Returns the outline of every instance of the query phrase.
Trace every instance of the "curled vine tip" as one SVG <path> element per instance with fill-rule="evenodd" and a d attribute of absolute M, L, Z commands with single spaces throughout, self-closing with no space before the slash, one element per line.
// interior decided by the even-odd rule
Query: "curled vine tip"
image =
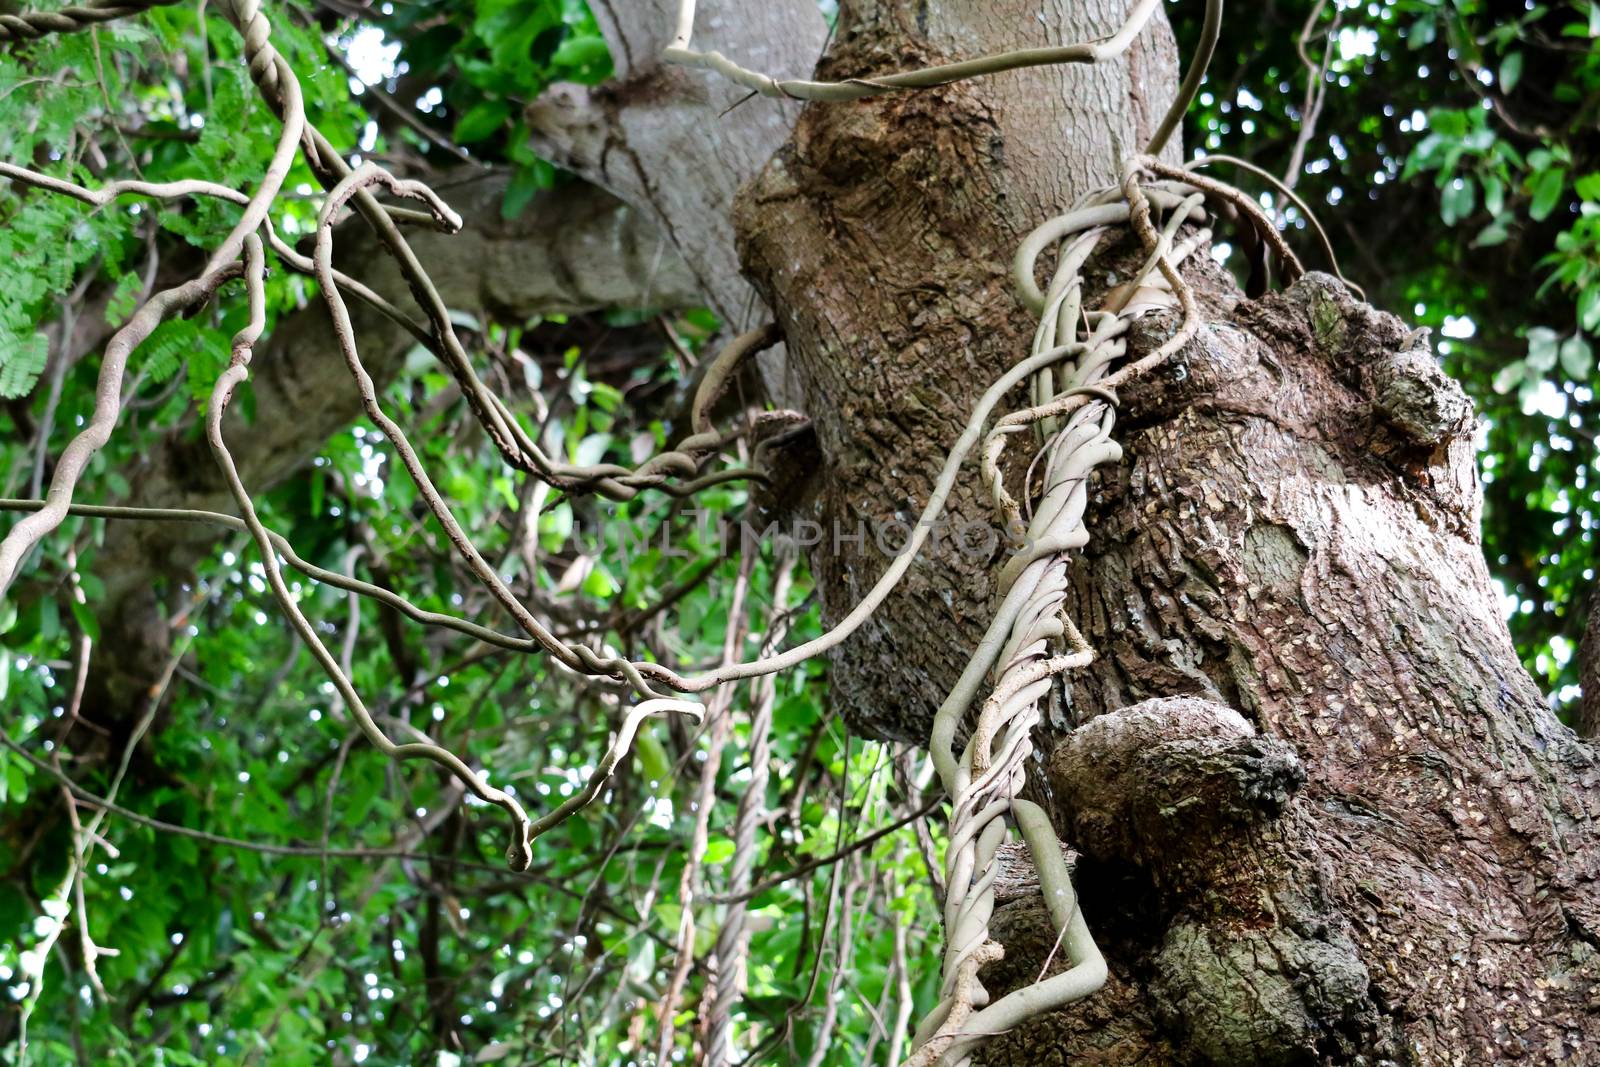
<path fill-rule="evenodd" d="M 532 865 L 532 853 L 529 823 L 524 819 L 517 821 L 512 830 L 512 840 L 506 851 L 506 861 L 510 870 L 519 873 L 529 870 Z"/>
<path fill-rule="evenodd" d="M 685 715 L 698 722 L 704 716 L 704 707 L 697 701 L 672 698 L 653 698 L 641 702 L 626 713 L 617 731 L 584 786 L 560 805 L 531 823 L 518 823 L 519 839 L 528 843 L 569 819 L 598 796 L 617 764 L 629 753 L 635 735 L 641 723 L 651 715 L 672 713 Z M 514 843 L 507 853 L 508 863 L 515 869 L 524 870 L 531 861 L 531 851 L 528 845 L 521 846 L 526 852 L 518 852 L 519 846 Z"/>

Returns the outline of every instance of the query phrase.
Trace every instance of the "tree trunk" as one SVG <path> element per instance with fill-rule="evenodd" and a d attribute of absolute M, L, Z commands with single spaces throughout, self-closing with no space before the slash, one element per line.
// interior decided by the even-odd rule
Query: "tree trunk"
<path fill-rule="evenodd" d="M 1120 153 L 1143 145 L 1160 116 L 1145 105 L 1154 84 L 1163 103 L 1177 82 L 1174 51 L 1165 27 L 1137 41 L 1127 59 L 1100 66 L 1024 70 L 913 94 L 806 108 L 790 141 L 744 194 L 738 212 L 744 262 L 789 337 L 791 370 L 803 385 L 802 408 L 813 418 L 826 465 L 816 489 L 826 544 L 813 558 L 825 612 L 842 616 L 875 581 L 908 525 L 915 522 L 939 469 L 981 392 L 1026 353 L 1036 322 L 1011 293 L 1010 259 L 1019 241 L 1035 225 L 1120 175 Z M 988 622 L 994 565 L 958 550 L 952 531 L 971 521 L 988 522 L 990 507 L 975 476 L 957 484 L 943 548 L 918 559 L 890 602 L 836 658 L 835 697 L 852 725 L 873 736 L 924 741 L 935 710 L 964 666 L 951 647 L 971 647 Z M 1028 2 L 998 4 L 858 4 L 846 9 L 818 75 L 838 79 L 897 70 L 1014 48 L 1064 44 L 1110 34 L 1121 24 L 1122 8 L 1112 3 L 1078 4 L 1040 20 Z"/>
<path fill-rule="evenodd" d="M 1596 753 L 1555 719 L 1515 656 L 1481 557 L 1469 403 L 1426 353 L 1403 352 L 1404 324 L 1354 301 L 1336 281 L 1312 274 L 1286 292 L 1251 302 L 1204 256 L 1187 269 L 1210 323 L 1167 370 L 1123 389 L 1122 463 L 1099 481 L 1070 610 L 1101 659 L 1066 685 L 1041 751 L 1056 754 L 1034 787 L 1054 797 L 1064 838 L 1085 854 L 1077 875 L 1087 920 L 1106 948 L 1113 976 L 1105 992 L 991 1043 L 987 1063 L 1407 1063 L 1574 1062 L 1600 1041 Z M 741 259 L 786 332 L 790 363 L 823 451 L 812 514 L 829 531 L 868 526 L 865 543 L 825 541 L 812 559 L 828 616 L 842 616 L 887 565 L 872 524 L 914 522 L 949 447 L 983 388 L 1025 353 L 1033 322 L 1012 296 L 1005 269 L 1022 233 L 1115 176 L 1118 155 L 1137 149 L 1172 93 L 1176 69 L 1164 30 L 1105 67 L 1041 69 L 855 103 L 808 105 L 788 142 L 739 201 Z M 836 655 L 831 690 L 854 728 L 875 737 L 919 740 L 989 618 L 998 559 L 973 560 L 951 544 L 921 560 L 875 620 Z M 884 3 L 849 4 L 819 73 L 834 79 L 1109 33 L 1122 17 L 1120 4 Z M 1031 979 L 1054 939 L 1040 911 L 1018 903 L 997 922 L 1009 954 L 989 975 L 991 988 Z M 952 521 L 989 520 L 974 470 L 952 499 Z M 1130 357 L 1154 349 L 1177 323 L 1154 315 L 1137 330 Z M 1135 258 L 1127 245 L 1100 258 L 1102 287 Z"/>

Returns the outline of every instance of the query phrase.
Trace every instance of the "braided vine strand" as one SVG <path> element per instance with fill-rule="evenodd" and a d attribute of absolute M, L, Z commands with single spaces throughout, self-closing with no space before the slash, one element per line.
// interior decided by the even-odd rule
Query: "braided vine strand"
<path fill-rule="evenodd" d="M 142 13 L 152 8 L 172 5 L 179 0 L 103 0 L 97 2 L 50 11 L 29 11 L 16 14 L 0 14 L 0 43 L 36 40 L 52 34 L 77 32 L 108 22 Z"/>
<path fill-rule="evenodd" d="M 1072 552 L 1088 543 L 1083 521 L 1092 470 L 1122 457 L 1112 435 L 1117 406 L 1112 367 L 1126 352 L 1124 336 L 1134 317 L 1175 304 L 1185 313 L 1177 333 L 1157 350 L 1162 358 L 1181 347 L 1198 328 L 1198 311 L 1176 267 L 1209 235 L 1207 231 L 1176 245 L 1179 227 L 1202 214 L 1202 194 L 1191 187 L 1143 189 L 1138 165 L 1130 165 L 1121 190 L 1095 194 L 1065 217 L 1048 221 L 1025 240 L 1016 260 L 1020 295 L 1039 294 L 1041 316 L 1033 351 L 1065 353 L 1034 372 L 1030 408 L 998 419 L 984 441 L 982 474 L 997 513 L 1011 531 L 1025 533 L 1022 550 L 999 572 L 997 588 L 1002 599 L 989 629 L 936 719 L 930 750 L 952 804 L 945 860 L 945 949 L 940 1002 L 919 1027 L 906 1067 L 965 1067 L 983 1038 L 1088 995 L 1104 984 L 1108 970 L 1081 913 L 1054 830 L 1043 809 L 1019 797 L 1034 750 L 1032 735 L 1055 675 L 1089 665 L 1095 655 L 1064 612 Z M 1050 917 L 1060 937 L 1069 968 L 991 1002 L 979 974 L 984 964 L 1003 957 L 1004 949 L 990 934 L 999 851 L 1009 836 L 1008 819 L 1016 824 L 1035 863 Z M 1132 281 L 1107 295 L 1102 310 L 1084 311 L 1082 269 L 1112 225 L 1131 226 L 1146 247 L 1147 258 Z M 1023 524 L 1021 509 L 1002 483 L 999 460 L 1007 441 L 1029 429 L 1042 436 L 1043 490 L 1029 522 Z M 1064 246 L 1047 295 L 1032 285 L 1033 261 L 1054 242 Z M 999 672 L 964 745 L 957 738 L 984 675 Z M 1160 231 L 1151 222 L 1152 202 L 1168 210 Z M 1121 204 L 1096 203 L 1120 194 Z"/>
<path fill-rule="evenodd" d="M 747 922 L 749 900 L 743 896 L 752 886 L 757 850 L 757 834 L 765 809 L 770 770 L 774 706 L 776 702 L 776 677 L 768 674 L 752 683 L 753 694 L 748 752 L 750 776 L 737 805 L 733 835 L 735 846 L 728 878 L 728 892 L 737 898 L 729 902 L 715 945 L 716 983 L 706 1030 L 705 1067 L 725 1067 L 736 1060 L 733 1047 L 733 1016 L 745 992 L 749 938 Z M 770 649 L 782 644 L 793 620 L 785 611 L 798 555 L 793 545 L 783 546 L 771 592 L 772 613 L 764 646 Z"/>

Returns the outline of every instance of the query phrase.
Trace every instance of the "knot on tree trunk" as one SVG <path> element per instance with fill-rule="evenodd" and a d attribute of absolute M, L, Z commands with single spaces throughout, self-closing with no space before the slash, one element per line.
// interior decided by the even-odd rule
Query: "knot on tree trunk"
<path fill-rule="evenodd" d="M 1326 894 L 1326 876 L 1311 842 L 1313 827 L 1292 801 L 1307 777 L 1292 745 L 1259 733 L 1237 710 L 1196 698 L 1157 698 L 1097 717 L 1066 738 L 1051 758 L 1051 776 L 1073 843 L 1107 869 L 1135 867 L 1151 882 L 1156 913 L 1166 918 L 1165 930 L 1153 947 L 1151 992 L 1157 1024 L 1205 1063 L 1310 1064 L 1338 1051 L 1370 1046 L 1378 1016 L 1368 997 L 1369 973 Z"/>
<path fill-rule="evenodd" d="M 1375 410 L 1407 439 L 1420 445 L 1435 446 L 1471 430 L 1473 423 L 1473 404 L 1458 384 L 1444 373 L 1428 349 L 1391 353 L 1373 365 L 1371 372 Z"/>
<path fill-rule="evenodd" d="M 1236 930 L 1219 929 L 1196 922 L 1178 922 L 1171 927 L 1156 960 L 1152 985 L 1158 1018 L 1184 1038 L 1193 1060 L 1219 1064 L 1250 1064 L 1267 1067 L 1320 1063 L 1331 1052 L 1331 1062 L 1356 1063 L 1341 1053 L 1340 1031 L 1347 1031 L 1365 1015 L 1374 1015 L 1367 1005 L 1369 976 L 1352 943 L 1345 937 L 1324 938 L 1289 926 Z"/>
<path fill-rule="evenodd" d="M 1153 699 L 1095 718 L 1065 739 L 1052 756 L 1050 770 L 1057 797 L 1067 814 L 1070 841 L 1098 860 L 1127 861 L 1148 870 L 1160 881 L 1175 868 L 1205 869 L 1213 866 L 1212 857 L 1196 855 L 1265 819 L 1279 816 L 1306 776 L 1292 748 L 1280 740 L 1260 735 L 1238 711 L 1206 700 L 1179 697 Z"/>

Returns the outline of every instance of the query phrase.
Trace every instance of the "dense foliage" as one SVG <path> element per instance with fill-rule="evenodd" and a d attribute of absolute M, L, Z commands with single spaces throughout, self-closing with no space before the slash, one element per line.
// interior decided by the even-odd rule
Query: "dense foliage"
<path fill-rule="evenodd" d="M 708 813 L 693 804 L 713 737 L 677 719 L 650 722 L 602 801 L 539 841 L 529 874 L 505 873 L 503 822 L 428 765 L 391 763 L 365 744 L 312 660 L 283 627 L 248 539 L 230 534 L 186 588 L 167 589 L 173 642 L 162 687 L 141 707 L 91 707 L 77 695 L 101 639 L 95 557 L 106 522 L 74 517 L 41 547 L 0 615 L 0 872 L 0 1033 L 11 1049 L 25 1016 L 36 1063 L 652 1062 L 684 932 L 695 963 L 669 1013 L 680 1053 L 690 1051 L 733 854 L 735 810 L 749 780 L 750 689 L 741 688 Z M 1374 299 L 1436 328 L 1437 350 L 1485 415 L 1486 545 L 1525 661 L 1558 702 L 1574 699 L 1572 656 L 1593 574 L 1597 491 L 1594 345 L 1600 342 L 1600 4 L 1532 5 L 1512 19 L 1476 0 L 1273 4 L 1225 23 L 1223 46 L 1186 132 L 1190 149 L 1230 152 L 1283 175 L 1289 163 L 1351 275 Z M 882 1058 L 902 998 L 932 1004 L 940 944 L 933 895 L 912 824 L 828 864 L 805 866 L 917 811 L 919 766 L 893 747 L 851 741 L 829 709 L 822 666 L 779 679 L 766 820 L 757 839 L 757 882 L 800 869 L 752 898 L 750 980 L 736 1041 L 762 1061 L 856 1064 Z M 420 349 L 383 398 L 500 571 L 556 624 L 671 663 L 715 663 L 734 624 L 736 654 L 747 659 L 786 621 L 797 638 L 818 631 L 802 566 L 786 604 L 763 601 L 788 551 L 770 540 L 752 543 L 746 611 L 730 615 L 742 561 L 703 516 L 658 493 L 621 504 L 564 496 L 506 471 L 444 371 Z M 274 40 L 306 83 L 310 116 L 338 148 L 423 177 L 490 164 L 513 170 L 502 211 L 513 216 L 561 176 L 528 149 L 522 107 L 556 80 L 603 80 L 610 63 L 590 15 L 576 0 L 361 6 L 327 0 L 274 9 Z M 277 128 L 239 61 L 238 35 L 222 18 L 183 5 L 0 53 L 0 157 L 83 182 L 201 177 L 245 188 L 261 174 Z M 190 268 L 239 215 L 233 204 L 123 200 L 101 209 L 0 182 L 0 497 L 38 497 L 51 461 L 93 408 L 96 352 L 74 350 L 74 322 L 117 322 L 157 280 Z M 299 578 L 294 591 L 384 720 L 443 741 L 539 808 L 576 789 L 618 720 L 619 695 L 526 657 L 506 656 Z M 717 323 L 705 313 L 623 309 L 582 321 L 462 319 L 476 358 L 510 384 L 526 423 L 573 462 L 633 459 L 667 443 Z M 313 467 L 258 498 L 262 517 L 316 564 L 364 573 L 428 609 L 492 622 L 496 609 L 471 583 L 380 432 L 360 421 L 327 443 Z M 167 323 L 136 353 L 125 418 L 82 485 L 86 502 L 138 502 L 130 462 L 169 436 L 190 437 L 245 309 L 227 289 L 204 313 Z M 71 803 L 65 780 L 164 827 L 110 814 L 75 884 L 68 863 L 92 806 Z M 275 261 L 267 289 L 274 323 L 309 305 L 315 283 Z M 278 225 L 290 240 L 309 231 L 319 204 L 316 180 L 299 168 Z M 735 482 L 695 505 L 739 521 L 746 494 Z M 1198 4 L 1170 8 L 1182 42 L 1197 34 Z M 700 817 L 709 828 L 702 859 L 686 846 Z"/>

